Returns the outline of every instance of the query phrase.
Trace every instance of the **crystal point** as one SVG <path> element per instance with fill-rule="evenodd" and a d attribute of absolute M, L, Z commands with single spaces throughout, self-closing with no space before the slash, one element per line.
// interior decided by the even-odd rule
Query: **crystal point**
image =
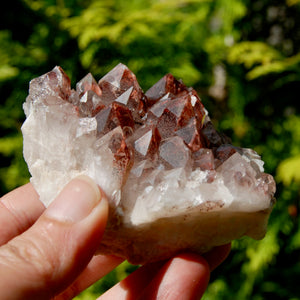
<path fill-rule="evenodd" d="M 82 96 L 85 92 L 89 91 L 93 91 L 95 93 L 99 96 L 101 96 L 102 93 L 100 88 L 91 73 L 88 73 L 87 75 L 76 84 L 76 90 L 79 95 Z"/>
<path fill-rule="evenodd" d="M 159 152 L 159 154 L 164 163 L 168 166 L 168 169 L 178 168 L 185 167 L 187 166 L 190 160 L 190 151 L 184 143 L 182 139 L 179 137 L 174 136 L 168 139 L 164 140 L 160 147 Z"/>
<path fill-rule="evenodd" d="M 156 102 L 167 94 L 170 94 L 171 97 L 174 96 L 178 95 L 180 92 L 185 91 L 187 90 L 186 86 L 179 81 L 175 79 L 175 77 L 171 74 L 167 74 L 162 78 L 146 92 L 146 94 L 148 101 L 152 104 Z"/>
<path fill-rule="evenodd" d="M 137 155 L 141 155 L 143 157 L 152 157 L 157 153 L 161 138 L 159 133 L 156 127 L 151 125 L 147 125 L 140 127 L 130 139 L 131 140 L 133 141 L 135 151 L 137 152 Z"/>

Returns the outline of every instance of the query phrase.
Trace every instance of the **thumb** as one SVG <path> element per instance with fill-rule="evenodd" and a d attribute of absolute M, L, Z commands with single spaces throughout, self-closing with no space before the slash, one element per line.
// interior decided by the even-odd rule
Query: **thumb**
<path fill-rule="evenodd" d="M 108 203 L 94 182 L 86 176 L 81 176 L 68 183 L 60 194 L 32 227 L 21 235 L 15 238 L 0 248 L 0 281 L 1 299 L 49 299 L 63 290 L 79 275 L 91 259 L 97 249 L 104 231 L 108 214 Z"/>

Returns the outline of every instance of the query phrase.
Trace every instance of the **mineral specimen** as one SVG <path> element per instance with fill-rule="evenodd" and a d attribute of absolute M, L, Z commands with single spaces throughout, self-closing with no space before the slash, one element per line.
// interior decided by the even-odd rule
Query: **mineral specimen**
<path fill-rule="evenodd" d="M 100 185 L 109 198 L 110 214 L 106 231 L 99 247 L 100 252 L 124 257 L 133 263 L 144 263 L 167 258 L 180 251 L 187 250 L 203 253 L 215 246 L 224 244 L 244 235 L 259 239 L 265 235 L 268 218 L 274 202 L 275 184 L 272 176 L 263 172 L 263 163 L 257 153 L 252 150 L 233 146 L 228 138 L 216 131 L 202 103 L 195 90 L 187 87 L 170 74 L 166 75 L 144 94 L 134 75 L 124 64 L 119 64 L 98 82 L 89 74 L 76 84 L 76 90 L 71 89 L 69 78 L 59 66 L 48 73 L 30 82 L 29 94 L 23 107 L 27 118 L 22 127 L 24 139 L 24 156 L 32 176 L 31 181 L 46 206 L 53 200 L 68 181 L 80 174 L 88 175 Z"/>

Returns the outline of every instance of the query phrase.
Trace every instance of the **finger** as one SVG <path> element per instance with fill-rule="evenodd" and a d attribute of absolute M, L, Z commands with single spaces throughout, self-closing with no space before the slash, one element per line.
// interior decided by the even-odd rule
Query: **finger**
<path fill-rule="evenodd" d="M 93 258 L 85 269 L 73 283 L 65 291 L 55 298 L 56 300 L 63 299 L 72 299 L 81 292 L 100 279 L 117 267 L 121 263 L 123 262 L 123 259 L 115 256 L 110 256 L 98 255 L 93 257 Z"/>
<path fill-rule="evenodd" d="M 39 217 L 45 209 L 44 205 L 41 202 L 37 193 L 33 187 L 30 183 L 18 188 L 2 197 L 0 200 L 0 245 L 4 244 L 14 237 L 20 234 L 29 228 Z"/>
<path fill-rule="evenodd" d="M 195 254 L 185 253 L 175 257 L 164 266 L 142 293 L 138 299 L 148 300 L 146 299 L 181 300 L 186 300 L 199 299 L 204 293 L 209 281 L 210 275 L 209 265 L 202 257 Z"/>
<path fill-rule="evenodd" d="M 97 299 L 100 300 L 122 299 L 131 300 L 136 300 L 141 293 L 144 289 L 155 276 L 159 271 L 162 266 L 163 266 L 164 262 L 158 262 L 147 265 L 141 267 L 135 271 L 123 280 L 114 286 L 106 292 L 100 297 Z"/>
<path fill-rule="evenodd" d="M 225 245 L 215 247 L 210 251 L 204 254 L 203 256 L 209 264 L 211 272 L 213 270 L 221 264 L 228 256 L 230 252 L 231 248 L 231 244 L 230 243 Z"/>
<path fill-rule="evenodd" d="M 105 228 L 108 212 L 108 205 L 105 197 L 101 196 L 98 188 L 88 177 L 80 177 L 71 181 L 31 228 L 21 235 L 16 237 L 0 248 L 0 284 L 1 296 L 5 299 L 10 297 L 16 299 L 49 299 L 66 289 L 78 276 L 92 258 L 98 246 Z"/>
<path fill-rule="evenodd" d="M 159 262 L 141 267 L 122 281 L 109 290 L 100 297 L 99 300 L 120 299 L 132 300 L 141 299 L 183 299 L 198 299 L 204 292 L 207 286 L 209 279 L 209 267 L 207 262 L 200 256 L 193 254 L 181 254 L 172 259 L 168 263 Z"/>

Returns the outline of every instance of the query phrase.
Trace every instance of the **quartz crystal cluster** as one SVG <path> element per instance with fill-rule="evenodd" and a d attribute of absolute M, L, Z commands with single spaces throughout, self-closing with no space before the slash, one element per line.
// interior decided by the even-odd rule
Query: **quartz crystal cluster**
<path fill-rule="evenodd" d="M 200 253 L 245 235 L 258 239 L 264 237 L 268 218 L 274 201 L 275 183 L 272 176 L 264 173 L 263 163 L 257 153 L 252 150 L 232 146 L 230 139 L 216 131 L 199 97 L 193 88 L 189 88 L 170 74 L 166 75 L 145 93 L 141 89 L 134 74 L 124 64 L 119 64 L 98 82 L 89 74 L 76 84 L 76 89 L 71 89 L 70 80 L 60 66 L 30 82 L 29 94 L 24 105 L 26 120 L 22 127 L 24 142 L 24 156 L 32 176 L 31 181 L 46 206 L 53 200 L 68 181 L 80 174 L 88 175 L 96 181 L 107 194 L 110 204 L 110 215 L 106 231 L 98 251 L 124 257 L 134 263 L 143 263 L 167 258 L 180 251 L 189 250 Z"/>

